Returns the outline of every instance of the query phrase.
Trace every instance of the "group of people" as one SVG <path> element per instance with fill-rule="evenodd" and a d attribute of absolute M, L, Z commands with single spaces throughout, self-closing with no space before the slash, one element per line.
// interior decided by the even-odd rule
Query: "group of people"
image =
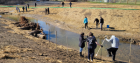
<path fill-rule="evenodd" d="M 23 7 L 25 6 L 22 7 L 24 13 L 24 10 L 25 8 L 27 13 L 27 6 Z"/>
<path fill-rule="evenodd" d="M 95 37 L 92 32 L 89 33 L 89 37 L 88 35 L 86 39 L 83 37 L 85 36 L 83 32 L 80 34 L 79 40 L 79 44 L 80 50 L 79 49 L 80 55 L 81 57 L 85 57 L 82 55 L 82 51 L 85 46 L 85 42 L 87 42 L 88 50 L 88 60 L 89 62 L 91 57 L 91 61 L 93 61 L 94 53 L 97 46 L 98 45 L 102 47 L 104 46 L 99 44 L 98 43 Z M 111 42 L 111 47 L 107 49 L 108 53 L 108 57 L 111 57 L 112 55 L 112 60 L 115 61 L 116 52 L 118 49 L 119 43 L 119 39 L 113 35 L 112 35 L 110 39 L 107 39 L 105 36 L 105 39 L 107 42 Z M 112 54 L 111 55 L 111 53 L 112 53 Z"/>
<path fill-rule="evenodd" d="M 27 8 L 29 8 L 29 4 L 26 4 L 28 5 L 24 7 L 24 5 L 22 8 L 24 13 L 24 10 L 25 8 L 27 13 Z M 19 7 L 16 7 L 17 12 L 21 12 L 20 11 Z"/>
<path fill-rule="evenodd" d="M 26 4 L 28 5 L 24 7 L 23 5 L 22 9 L 24 13 L 24 11 L 25 9 L 27 13 L 27 7 L 29 10 L 29 4 Z M 19 7 L 16 7 L 17 12 L 21 12 L 20 11 Z M 35 8 L 37 5 L 37 3 L 35 3 Z"/>
<path fill-rule="evenodd" d="M 49 10 L 49 6 L 48 8 L 45 8 L 45 14 L 50 14 Z"/>
<path fill-rule="evenodd" d="M 100 26 L 101 32 L 103 29 L 104 20 L 101 16 L 100 18 Z M 84 19 L 85 29 L 88 28 L 88 20 L 86 16 Z M 99 20 L 97 17 L 94 21 L 95 23 L 96 21 L 96 28 L 98 28 Z"/>
<path fill-rule="evenodd" d="M 63 2 L 62 2 L 62 6 L 63 8 L 65 3 Z M 69 3 L 71 9 L 72 2 Z"/>

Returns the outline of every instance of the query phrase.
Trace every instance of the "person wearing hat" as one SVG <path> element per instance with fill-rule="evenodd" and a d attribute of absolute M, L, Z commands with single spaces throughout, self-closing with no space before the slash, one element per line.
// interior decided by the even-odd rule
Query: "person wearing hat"
<path fill-rule="evenodd" d="M 112 60 L 115 61 L 117 61 L 115 59 L 116 53 L 118 49 L 119 45 L 119 39 L 116 37 L 114 36 L 116 35 L 112 35 L 110 39 L 107 39 L 105 36 L 105 40 L 108 42 L 111 42 L 111 47 L 107 49 L 108 53 L 108 56 L 111 57 L 112 55 Z M 112 54 L 111 55 L 111 53 L 112 53 Z"/>

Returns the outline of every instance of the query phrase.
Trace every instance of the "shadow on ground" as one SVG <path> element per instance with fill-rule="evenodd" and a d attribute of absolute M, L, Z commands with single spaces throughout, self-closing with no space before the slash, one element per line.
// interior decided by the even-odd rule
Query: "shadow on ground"
<path fill-rule="evenodd" d="M 103 31 L 111 31 L 122 32 L 127 30 L 115 30 L 115 28 L 113 27 L 105 28 L 107 27 L 103 28 L 102 32 Z M 98 29 L 100 30 L 100 28 L 90 28 L 89 26 L 88 30 L 95 29 L 99 30 Z M 83 26 L 82 28 L 84 28 Z"/>

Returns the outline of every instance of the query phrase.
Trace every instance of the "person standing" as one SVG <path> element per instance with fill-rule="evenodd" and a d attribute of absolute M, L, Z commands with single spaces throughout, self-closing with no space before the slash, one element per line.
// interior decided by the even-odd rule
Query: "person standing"
<path fill-rule="evenodd" d="M 29 10 L 29 4 L 27 4 L 28 8 Z"/>
<path fill-rule="evenodd" d="M 45 14 L 47 14 L 48 10 L 48 9 L 45 8 Z"/>
<path fill-rule="evenodd" d="M 106 41 L 111 42 L 111 47 L 106 50 L 108 51 L 108 55 L 110 57 L 112 56 L 112 59 L 113 61 L 117 61 L 115 60 L 116 52 L 117 52 L 119 46 L 119 39 L 117 37 L 115 37 L 115 35 L 112 35 L 110 39 L 107 39 L 105 36 Z M 111 55 L 111 53 L 113 54 Z M 113 55 L 113 56 L 112 55 Z"/>
<path fill-rule="evenodd" d="M 19 8 L 17 6 L 16 9 L 18 13 Z"/>
<path fill-rule="evenodd" d="M 22 8 L 24 13 L 24 6 Z"/>
<path fill-rule="evenodd" d="M 20 8 L 19 11 L 20 13 Z"/>
<path fill-rule="evenodd" d="M 70 9 L 72 4 L 70 1 L 69 5 L 70 3 Z"/>
<path fill-rule="evenodd" d="M 85 46 L 85 42 L 86 40 L 84 39 L 84 35 L 83 31 L 80 35 L 79 40 L 79 44 L 80 50 L 79 50 L 81 58 L 82 57 L 85 57 L 82 55 L 82 51 Z"/>
<path fill-rule="evenodd" d="M 84 18 L 85 30 L 87 26 L 88 29 L 88 21 L 87 17 Z"/>
<path fill-rule="evenodd" d="M 95 23 L 96 21 L 96 28 L 98 28 L 99 21 L 97 17 L 94 21 Z"/>
<path fill-rule="evenodd" d="M 97 46 L 98 45 L 102 47 L 104 47 L 102 45 L 98 44 L 98 43 L 95 37 L 92 32 L 89 33 L 89 37 L 87 37 L 87 41 L 88 51 L 88 60 L 89 62 L 91 56 L 91 61 L 93 61 L 94 53 L 94 51 Z"/>
<path fill-rule="evenodd" d="M 104 20 L 101 16 L 100 18 L 100 24 L 101 32 L 103 27 L 104 21 Z"/>
<path fill-rule="evenodd" d="M 36 2 L 35 4 L 35 8 L 37 6 Z"/>
<path fill-rule="evenodd" d="M 64 2 L 62 2 L 62 7 L 64 7 Z"/>
<path fill-rule="evenodd" d="M 27 13 L 27 6 L 25 8 Z"/>
<path fill-rule="evenodd" d="M 49 11 L 49 7 L 47 9 L 48 11 L 48 15 L 50 12 Z"/>

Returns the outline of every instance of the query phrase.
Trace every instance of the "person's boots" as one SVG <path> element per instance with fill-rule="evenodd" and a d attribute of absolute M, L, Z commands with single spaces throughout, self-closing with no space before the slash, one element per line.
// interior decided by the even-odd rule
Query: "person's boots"
<path fill-rule="evenodd" d="M 82 54 L 82 52 L 80 52 L 80 56 L 83 57 L 84 57 Z"/>

